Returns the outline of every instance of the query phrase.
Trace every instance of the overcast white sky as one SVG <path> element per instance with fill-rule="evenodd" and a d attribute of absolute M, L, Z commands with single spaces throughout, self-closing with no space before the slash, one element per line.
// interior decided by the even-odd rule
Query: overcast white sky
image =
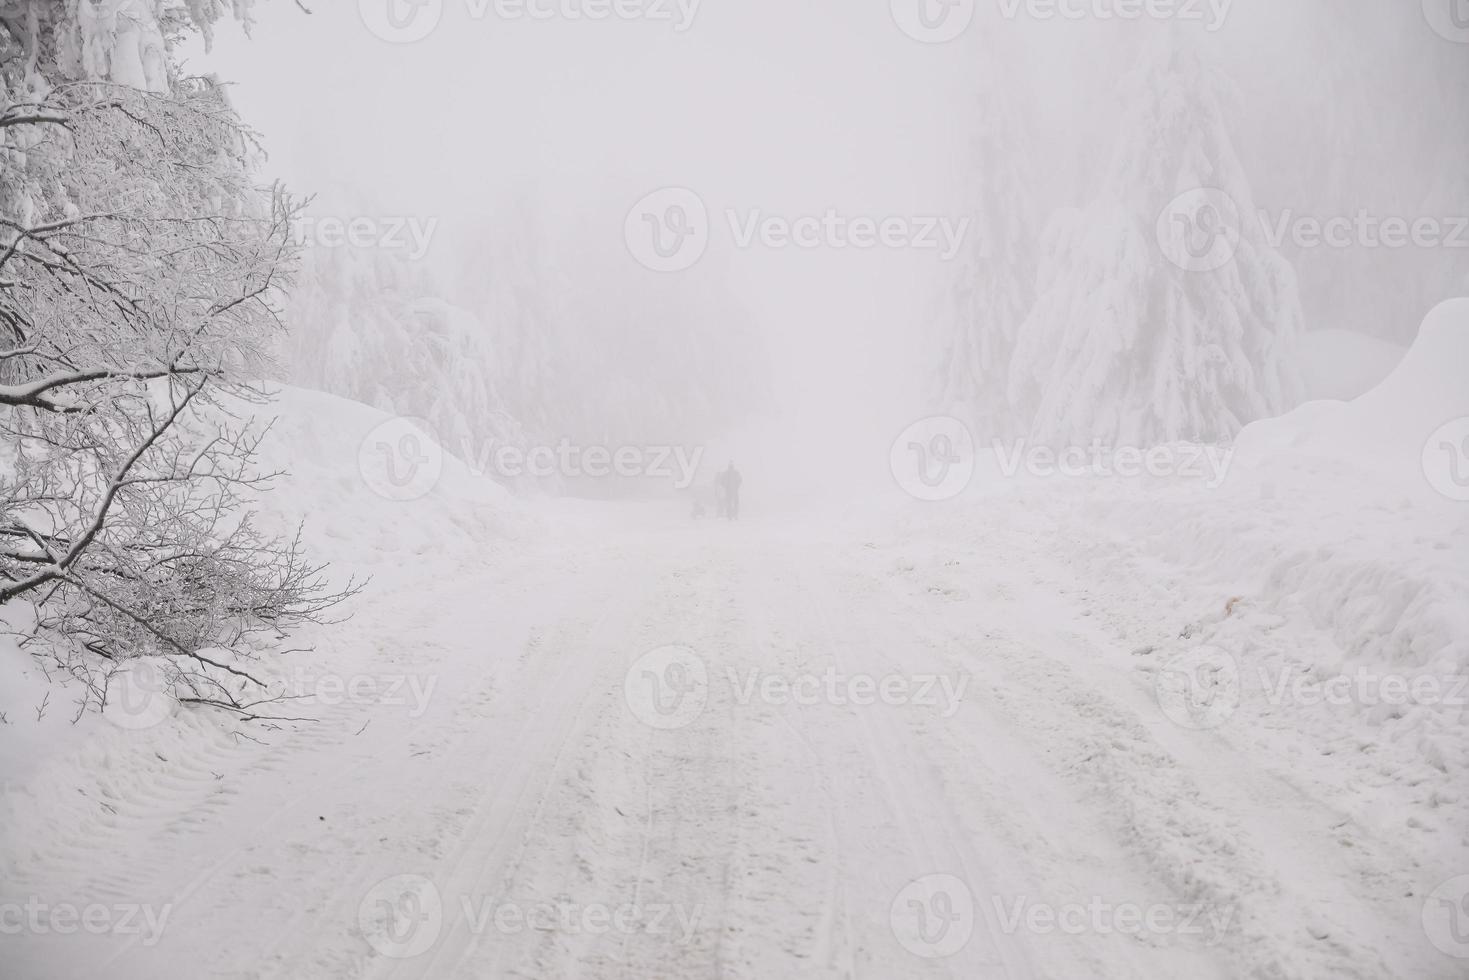
<path fill-rule="evenodd" d="M 238 83 L 239 107 L 269 138 L 276 165 L 294 184 L 324 184 L 343 179 L 376 185 L 386 207 L 435 209 L 446 214 L 494 202 L 505 187 L 530 174 L 554 191 L 621 174 L 645 183 L 686 183 L 711 197 L 768 199 L 772 207 L 853 200 L 910 209 L 921 200 L 931 170 L 948 156 L 934 141 L 944 136 L 945 94 L 964 73 L 971 45 L 919 45 L 897 30 L 885 5 L 824 0 L 795 4 L 764 0 L 704 3 L 683 34 L 666 22 L 473 19 L 466 0 L 448 0 L 440 27 L 421 42 L 396 45 L 380 41 L 364 28 L 355 2 L 320 4 L 309 18 L 283 0 L 262 3 L 253 41 L 234 29 L 222 29 L 213 54 L 193 61 Z"/>
<path fill-rule="evenodd" d="M 940 45 L 919 44 L 897 28 L 886 3 L 707 0 L 684 33 L 665 22 L 475 19 L 465 0 L 447 0 L 439 28 L 418 43 L 388 44 L 366 29 L 355 2 L 316 3 L 310 17 L 283 0 L 260 5 L 258 25 L 249 40 L 233 25 L 221 29 L 212 53 L 191 52 L 190 67 L 230 79 L 239 111 L 265 136 L 273 170 L 298 191 L 317 192 L 326 211 L 340 186 L 367 193 L 384 214 L 438 217 L 435 267 L 452 268 L 456 232 L 484 220 L 510 197 L 532 188 L 547 208 L 582 213 L 591 234 L 603 226 L 609 247 L 622 251 L 622 216 L 642 194 L 665 185 L 685 185 L 701 194 L 714 216 L 730 207 L 795 217 L 835 207 L 848 216 L 951 214 L 963 138 L 951 115 L 965 100 L 978 38 Z M 823 400 L 870 404 L 879 391 L 914 379 L 895 369 L 895 359 L 922 356 L 912 337 L 926 311 L 923 284 L 939 260 L 930 253 L 732 250 L 727 231 L 715 233 L 710 260 L 722 263 L 770 339 L 781 392 L 811 389 L 811 372 L 820 370 Z M 628 277 L 651 276 L 628 258 Z"/>

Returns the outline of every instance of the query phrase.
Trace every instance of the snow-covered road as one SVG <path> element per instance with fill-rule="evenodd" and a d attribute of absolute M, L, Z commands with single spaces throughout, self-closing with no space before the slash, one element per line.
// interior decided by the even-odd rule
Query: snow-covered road
<path fill-rule="evenodd" d="M 93 760 L 92 780 L 49 802 L 46 830 L 6 842 L 15 855 L 0 901 L 134 907 L 138 928 L 95 934 L 46 928 L 6 938 L 7 976 L 366 978 L 583 977 L 1452 977 L 1457 964 L 1431 946 L 1420 922 L 1424 881 L 1451 869 L 1420 866 L 1435 849 L 1358 820 L 1348 792 L 1368 761 L 1334 763 L 1289 725 L 1200 727 L 1159 706 L 1157 657 L 1142 639 L 1176 632 L 1180 610 L 1214 621 L 1244 616 L 1221 593 L 1142 556 L 1111 552 L 1112 577 L 1072 561 L 1102 543 L 1076 541 L 1047 513 L 1010 500 L 966 526 L 895 523 L 868 515 L 756 517 L 736 525 L 689 521 L 631 505 L 576 509 L 549 540 L 478 563 L 460 560 L 434 568 L 435 587 L 407 588 L 422 568 L 387 577 L 288 683 L 314 696 L 267 710 L 316 719 L 312 724 L 225 725 L 200 716 L 130 733 Z M 1374 806 L 1392 808 L 1392 783 L 1376 789 Z"/>

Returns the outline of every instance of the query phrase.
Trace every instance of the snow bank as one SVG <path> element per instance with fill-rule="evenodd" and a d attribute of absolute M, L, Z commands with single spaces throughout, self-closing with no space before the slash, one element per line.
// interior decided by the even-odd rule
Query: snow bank
<path fill-rule="evenodd" d="M 1260 600 L 1308 609 L 1318 626 L 1331 631 L 1347 656 L 1347 664 L 1392 670 L 1419 669 L 1457 675 L 1469 673 L 1469 505 L 1438 492 L 1444 473 L 1436 471 L 1435 433 L 1452 420 L 1469 417 L 1469 391 L 1461 375 L 1469 359 L 1469 299 L 1440 305 L 1425 321 L 1417 341 L 1397 369 L 1376 388 L 1350 403 L 1312 402 L 1281 418 L 1254 423 L 1242 432 L 1228 479 L 1217 494 L 1185 493 L 1139 500 L 1118 499 L 1105 506 L 1164 556 L 1253 587 Z"/>
<path fill-rule="evenodd" d="M 1401 346 L 1350 330 L 1336 329 L 1322 329 L 1305 332 L 1301 340 L 1301 357 L 1308 397 L 1313 400 L 1348 400 L 1358 397 L 1380 383 L 1401 361 L 1407 350 Z"/>
<path fill-rule="evenodd" d="M 469 554 L 521 536 L 534 524 L 510 493 L 487 476 L 473 474 L 462 460 L 440 446 L 432 429 L 422 421 L 401 419 L 351 400 L 307 389 L 280 387 L 275 401 L 267 407 L 242 406 L 264 419 L 276 418 L 261 454 L 263 468 L 284 473 L 262 499 L 265 519 L 274 521 L 274 530 L 286 533 L 302 522 L 314 556 L 355 566 L 399 567 L 406 560 L 433 552 Z"/>
<path fill-rule="evenodd" d="M 1236 492 L 1287 501 L 1272 508 L 1290 512 L 1292 528 L 1280 528 L 1265 552 L 1226 550 L 1267 570 L 1266 587 L 1276 600 L 1292 597 L 1306 606 L 1321 625 L 1331 628 L 1351 658 L 1384 669 L 1417 668 L 1457 676 L 1469 673 L 1469 506 L 1442 492 L 1469 463 L 1458 440 L 1469 433 L 1467 422 L 1454 440 L 1444 439 L 1445 426 L 1469 417 L 1469 391 L 1461 375 L 1469 359 L 1469 298 L 1442 304 L 1428 316 L 1413 347 L 1383 383 L 1351 402 L 1313 402 L 1283 417 L 1254 424 L 1242 433 L 1238 446 Z"/>
<path fill-rule="evenodd" d="M 1242 432 L 1227 480 L 1216 491 L 1183 484 L 1139 489 L 1117 481 L 1074 483 L 1067 492 L 1027 496 L 1026 505 L 1046 509 L 1077 566 L 1091 566 L 1089 579 L 1131 582 L 1128 587 L 1169 597 L 1144 641 L 1163 658 L 1207 647 L 1225 651 L 1237 662 L 1253 704 L 1234 720 L 1239 727 L 1294 732 L 1320 753 L 1312 774 L 1333 772 L 1358 800 L 1357 817 L 1420 840 L 1425 854 L 1459 854 L 1469 811 L 1462 792 L 1469 775 L 1469 504 L 1440 492 L 1449 470 L 1441 427 L 1469 416 L 1469 390 L 1461 377 L 1469 358 L 1469 300 L 1457 300 L 1433 310 L 1403 362 L 1378 386 L 1350 403 L 1316 401 L 1278 419 L 1256 422 Z M 1349 678 L 1350 703 L 1271 703 L 1265 688 L 1283 678 L 1300 678 L 1316 692 Z M 1384 685 L 1423 685 L 1432 697 L 1394 698 Z M 1385 807 L 1380 786 L 1393 782 L 1412 807 Z M 1469 467 L 1463 443 L 1457 465 Z"/>
<path fill-rule="evenodd" d="M 261 469 L 283 472 L 259 499 L 258 525 L 266 531 L 292 535 L 301 524 L 312 560 L 330 562 L 333 581 L 372 579 L 357 606 L 423 578 L 425 556 L 433 554 L 435 570 L 466 562 L 492 562 L 535 525 L 508 493 L 491 480 L 474 476 L 460 460 L 434 446 L 425 432 L 417 446 L 425 460 L 413 480 L 397 485 L 386 479 L 386 466 L 396 463 L 400 480 L 406 473 L 400 440 L 416 433 L 409 424 L 361 404 L 315 391 L 284 387 L 268 405 L 228 402 L 224 408 L 237 416 L 275 421 L 260 450 Z M 95 755 L 124 749 L 132 737 L 160 737 L 168 745 L 197 743 L 200 727 L 214 731 L 218 717 L 183 710 L 175 720 L 157 727 L 174 735 L 134 735 L 99 718 L 91 709 L 78 717 L 80 690 L 47 678 L 39 663 L 9 636 L 0 636 L 0 716 L 9 723 L 0 725 L 0 814 L 9 782 L 35 770 L 57 769 L 58 785 L 67 786 L 68 755 L 86 771 L 95 767 Z M 330 645 L 336 636 L 330 626 L 316 636 L 296 639 L 291 646 L 317 641 Z M 262 664 L 262 676 L 270 676 L 271 664 Z"/>
<path fill-rule="evenodd" d="M 1469 298 L 1442 303 L 1425 319 L 1416 342 L 1398 365 L 1379 385 L 1349 403 L 1310 403 L 1282 417 L 1258 422 L 1244 429 L 1238 441 L 1240 462 L 1254 466 L 1289 466 L 1295 457 L 1339 462 L 1371 473 L 1374 478 L 1425 501 L 1439 495 L 1424 477 L 1423 459 L 1430 436 L 1446 423 L 1469 415 L 1469 386 L 1464 385 L 1463 370 L 1469 363 Z"/>

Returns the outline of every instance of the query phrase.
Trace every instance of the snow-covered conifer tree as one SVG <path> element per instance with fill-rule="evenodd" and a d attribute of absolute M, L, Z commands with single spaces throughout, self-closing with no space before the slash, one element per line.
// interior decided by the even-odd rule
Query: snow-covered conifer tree
<path fill-rule="evenodd" d="M 1150 444 L 1174 440 L 1226 441 L 1252 420 L 1286 411 L 1302 397 L 1296 350 L 1303 319 L 1292 268 L 1268 242 L 1257 218 L 1249 180 L 1236 153 L 1227 122 L 1226 81 L 1173 33 L 1154 36 L 1118 90 L 1124 116 L 1099 198 L 1086 209 L 1057 214 L 1047 231 L 1036 306 L 1021 328 L 1011 379 L 1011 401 L 1034 408 L 1032 436 L 1050 443 Z"/>

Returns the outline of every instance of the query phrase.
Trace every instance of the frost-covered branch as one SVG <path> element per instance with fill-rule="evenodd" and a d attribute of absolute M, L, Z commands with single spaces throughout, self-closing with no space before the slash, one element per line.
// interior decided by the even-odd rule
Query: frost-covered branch
<path fill-rule="evenodd" d="M 298 206 L 277 187 L 258 187 L 251 179 L 259 148 L 216 85 L 203 79 L 152 79 L 147 91 L 106 80 L 68 77 L 63 65 L 45 63 L 46 30 L 21 29 L 0 7 L 0 93 L 27 92 L 29 101 L 0 102 L 0 602 L 11 625 L 26 631 L 26 643 L 103 700 L 107 665 L 142 654 L 170 658 L 178 692 L 196 701 L 242 707 L 252 701 L 241 689 L 256 682 L 247 661 L 305 624 L 322 622 L 357 586 L 335 587 L 295 539 L 258 531 L 253 510 L 274 474 L 261 472 L 256 455 L 266 432 L 239 409 L 261 399 L 248 380 L 268 373 L 285 290 L 292 280 L 297 252 L 289 228 Z M 163 21 L 185 14 L 167 1 L 157 8 Z M 35 51 L 34 59 L 3 60 L 3 51 Z"/>

